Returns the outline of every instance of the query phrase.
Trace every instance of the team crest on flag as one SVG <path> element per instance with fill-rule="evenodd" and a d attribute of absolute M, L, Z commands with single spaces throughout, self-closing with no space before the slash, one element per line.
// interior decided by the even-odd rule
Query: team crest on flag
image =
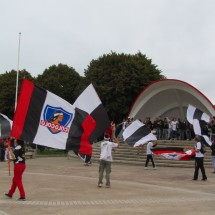
<path fill-rule="evenodd" d="M 60 132 L 63 132 L 68 133 L 70 128 L 66 126 L 71 122 L 73 115 L 73 114 L 66 111 L 63 108 L 59 107 L 53 107 L 49 105 L 47 105 L 44 110 L 43 116 L 43 120 L 40 121 L 40 125 L 47 127 L 47 128 L 51 133 L 56 134 Z"/>

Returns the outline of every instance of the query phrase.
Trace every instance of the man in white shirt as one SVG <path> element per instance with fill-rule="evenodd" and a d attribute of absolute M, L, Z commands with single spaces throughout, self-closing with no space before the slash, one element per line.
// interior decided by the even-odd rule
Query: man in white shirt
<path fill-rule="evenodd" d="M 207 177 L 205 172 L 204 163 L 204 158 L 203 147 L 203 143 L 201 143 L 201 138 L 200 136 L 196 136 L 195 139 L 196 144 L 195 147 L 195 153 L 196 151 L 195 160 L 195 168 L 193 180 L 198 180 L 198 175 L 199 169 L 201 169 L 202 175 L 202 180 L 205 181 L 207 180 Z"/>
<path fill-rule="evenodd" d="M 118 147 L 119 142 L 117 138 L 115 137 L 113 137 L 113 141 L 115 142 L 110 142 L 110 137 L 107 133 L 107 135 L 105 135 L 104 140 L 105 141 L 101 142 L 101 150 L 100 159 L 99 172 L 99 176 L 98 187 L 102 187 L 103 181 L 102 183 L 104 170 L 106 170 L 106 187 L 109 188 L 110 188 L 110 181 L 111 165 L 112 159 L 113 161 L 112 154 L 112 149 L 116 147 Z"/>
<path fill-rule="evenodd" d="M 154 161 L 152 149 L 154 148 L 155 145 L 156 147 L 156 143 L 154 143 L 151 141 L 150 140 L 147 144 L 146 155 L 147 153 L 147 158 L 145 164 L 145 169 L 148 169 L 148 164 L 150 159 L 151 160 L 153 168 L 153 169 L 157 169 L 156 168 Z"/>

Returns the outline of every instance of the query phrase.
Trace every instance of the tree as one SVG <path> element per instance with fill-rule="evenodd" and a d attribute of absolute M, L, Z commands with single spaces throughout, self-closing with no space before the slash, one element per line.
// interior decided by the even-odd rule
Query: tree
<path fill-rule="evenodd" d="M 57 95 L 72 104 L 75 100 L 79 94 L 79 93 L 82 88 L 82 83 L 81 85 L 83 78 L 71 67 L 66 66 L 68 65 L 58 64 L 57 66 L 55 65 L 50 66 L 49 68 L 44 71 L 42 75 L 38 75 L 37 79 L 36 80 L 37 85 L 38 85 Z"/>
<path fill-rule="evenodd" d="M 111 54 L 104 55 L 95 60 L 92 60 L 89 65 L 85 72 L 86 79 L 88 83 L 93 83 L 93 84 L 101 99 L 111 118 L 112 119 L 118 122 L 127 116 L 129 110 L 133 102 L 144 86 L 146 86 L 153 81 L 158 80 L 165 77 L 161 75 L 161 71 L 155 65 L 151 63 L 153 62 L 140 52 L 134 55 L 126 54 L 118 54 L 114 52 L 109 53 Z"/>
<path fill-rule="evenodd" d="M 16 85 L 17 73 L 15 70 L 13 70 L 9 72 L 6 71 L 5 74 L 1 74 L 0 77 L 0 84 L 1 88 L 0 95 L 0 113 L 2 113 L 6 115 L 10 118 L 12 119 L 14 114 L 15 104 Z M 23 71 L 19 71 L 18 89 L 18 93 L 21 87 L 22 80 L 24 77 L 32 81 L 34 80 L 30 74 L 25 70 L 21 70 Z"/>

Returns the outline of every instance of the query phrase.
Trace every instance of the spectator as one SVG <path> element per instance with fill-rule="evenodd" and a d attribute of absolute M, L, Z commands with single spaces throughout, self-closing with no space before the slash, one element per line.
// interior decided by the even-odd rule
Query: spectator
<path fill-rule="evenodd" d="M 215 116 L 214 116 L 212 117 L 211 118 L 210 125 L 209 126 L 211 130 L 211 142 L 214 142 L 215 140 Z"/>
<path fill-rule="evenodd" d="M 5 144 L 3 140 L 1 140 L 0 145 L 0 156 L 1 154 L 0 159 L 2 161 L 4 161 L 5 155 Z"/>
<path fill-rule="evenodd" d="M 178 127 L 179 139 L 181 140 L 185 140 L 185 137 L 186 133 L 185 135 L 186 131 L 186 120 L 184 120 L 178 119 Z"/>
<path fill-rule="evenodd" d="M 168 133 L 169 127 L 169 122 L 168 117 L 166 117 L 164 118 L 163 131 L 163 139 L 166 140 L 169 138 L 169 131 Z"/>
<path fill-rule="evenodd" d="M 171 139 L 177 139 L 177 127 L 178 123 L 174 117 L 173 120 L 171 122 L 171 128 L 172 132 L 171 133 Z"/>
<path fill-rule="evenodd" d="M 106 129 L 105 134 L 108 134 L 110 137 L 112 141 L 114 137 L 115 139 L 116 135 L 115 136 L 116 129 L 116 125 L 113 120 L 112 122 L 111 120 L 111 122 L 108 128 Z"/>
<path fill-rule="evenodd" d="M 126 127 L 126 119 L 122 119 L 124 120 L 116 126 L 116 131 L 115 136 L 119 138 L 119 139 L 123 139 L 122 135 Z"/>
<path fill-rule="evenodd" d="M 212 150 L 211 153 L 212 163 L 213 169 L 213 173 L 215 173 L 215 142 L 212 142 L 211 149 Z"/>
<path fill-rule="evenodd" d="M 7 161 L 9 157 L 9 153 L 8 148 L 10 145 L 10 139 L 9 138 L 4 141 L 5 143 L 5 156 L 4 160 Z"/>
<path fill-rule="evenodd" d="M 191 125 L 186 118 L 185 123 L 185 128 L 186 138 L 187 140 L 191 140 L 192 139 L 191 134 Z"/>
<path fill-rule="evenodd" d="M 154 122 L 154 126 L 156 129 L 157 138 L 158 140 L 163 138 L 163 119 L 162 121 L 161 117 L 157 117 Z"/>
<path fill-rule="evenodd" d="M 144 124 L 151 130 L 153 130 L 153 125 L 151 121 L 150 117 L 146 117 L 143 122 L 143 124 Z"/>

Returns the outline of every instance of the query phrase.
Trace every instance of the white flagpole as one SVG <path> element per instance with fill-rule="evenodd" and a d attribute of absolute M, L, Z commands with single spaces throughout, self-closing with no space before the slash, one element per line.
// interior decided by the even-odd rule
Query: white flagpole
<path fill-rule="evenodd" d="M 16 85 L 16 89 L 15 102 L 15 108 L 14 112 L 16 109 L 17 104 L 18 90 L 18 86 L 19 72 L 19 65 L 20 51 L 20 46 L 21 36 L 21 32 L 19 32 L 19 36 L 18 51 L 18 56 L 17 71 Z"/>

